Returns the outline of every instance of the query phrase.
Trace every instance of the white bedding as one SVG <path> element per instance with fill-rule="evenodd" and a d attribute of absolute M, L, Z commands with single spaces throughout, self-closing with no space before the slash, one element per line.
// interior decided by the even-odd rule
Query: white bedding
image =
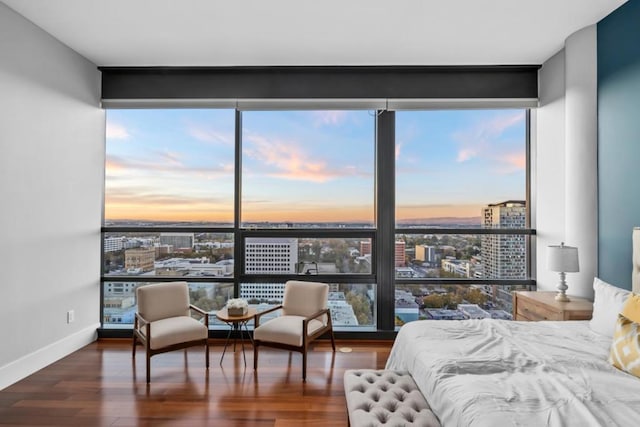
<path fill-rule="evenodd" d="M 640 426 L 640 379 L 615 369 L 607 361 L 611 338 L 590 331 L 587 321 L 557 322 L 521 322 L 485 319 L 457 321 L 416 321 L 405 324 L 398 333 L 386 365 L 387 369 L 408 370 L 444 427 L 462 426 L 466 427 L 477 426 L 499 427 L 506 426 Z"/>

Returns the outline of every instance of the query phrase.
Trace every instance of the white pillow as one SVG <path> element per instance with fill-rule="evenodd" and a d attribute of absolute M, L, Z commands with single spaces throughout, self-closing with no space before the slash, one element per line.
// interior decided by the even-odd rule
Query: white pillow
<path fill-rule="evenodd" d="M 632 292 L 611 285 L 603 281 L 596 277 L 593 284 L 594 294 L 593 314 L 589 326 L 595 332 L 605 335 L 609 337 L 613 337 L 618 316 L 627 298 Z"/>

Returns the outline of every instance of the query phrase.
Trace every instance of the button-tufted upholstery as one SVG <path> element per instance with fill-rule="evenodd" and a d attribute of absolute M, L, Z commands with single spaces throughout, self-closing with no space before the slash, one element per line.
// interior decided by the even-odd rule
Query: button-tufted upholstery
<path fill-rule="evenodd" d="M 432 427 L 441 427 L 439 422 L 408 372 L 388 370 L 347 370 L 344 375 L 344 383 L 350 426 L 355 427 L 369 427 L 380 426 L 399 427 L 409 426 Z"/>

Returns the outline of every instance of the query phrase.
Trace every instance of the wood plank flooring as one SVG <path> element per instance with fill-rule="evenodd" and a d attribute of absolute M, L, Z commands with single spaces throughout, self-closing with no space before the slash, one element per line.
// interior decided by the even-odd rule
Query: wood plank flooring
<path fill-rule="evenodd" d="M 151 384 L 146 386 L 144 349 L 139 346 L 136 360 L 132 362 L 130 340 L 103 339 L 87 346 L 15 384 L 0 391 L 0 426 L 227 426 L 269 426 L 282 427 L 315 426 L 347 426 L 347 418 L 343 384 L 344 370 L 360 368 L 383 369 L 391 347 L 392 341 L 368 342 L 336 341 L 337 348 L 350 347 L 352 352 L 332 352 L 329 343 L 317 342 L 309 353 L 307 382 L 303 383 L 301 377 L 301 354 L 261 347 L 257 374 L 253 370 L 253 351 L 250 345 L 246 348 L 246 369 L 240 348 L 227 352 L 220 367 L 223 342 L 211 341 L 211 365 L 207 375 L 204 363 L 204 351 L 197 348 L 157 355 L 152 358 Z"/>

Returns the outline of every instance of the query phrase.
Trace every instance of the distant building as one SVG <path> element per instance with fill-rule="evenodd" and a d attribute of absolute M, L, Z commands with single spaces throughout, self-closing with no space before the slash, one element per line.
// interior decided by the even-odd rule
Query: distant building
<path fill-rule="evenodd" d="M 104 239 L 104 252 L 113 252 L 121 250 L 124 248 L 124 244 L 125 238 L 123 237 L 110 237 Z"/>
<path fill-rule="evenodd" d="M 430 263 L 432 264 L 437 262 L 436 259 L 436 254 L 435 247 L 427 245 L 415 245 L 415 259 L 419 261 Z"/>
<path fill-rule="evenodd" d="M 468 260 L 464 260 L 452 259 L 448 258 L 441 261 L 441 268 L 445 271 L 456 275 L 460 277 L 465 277 L 467 278 L 472 277 L 472 273 L 471 264 Z"/>
<path fill-rule="evenodd" d="M 394 265 L 397 267 L 404 267 L 406 264 L 406 257 L 405 253 L 406 247 L 406 243 L 401 240 L 397 240 L 395 244 L 394 253 Z M 360 255 L 363 256 L 367 255 L 371 255 L 371 242 L 367 240 L 368 241 L 360 241 Z"/>
<path fill-rule="evenodd" d="M 330 310 L 333 324 L 339 326 L 358 326 L 358 321 L 351 305 L 346 300 L 345 292 L 337 292 L 329 292 L 328 299 L 328 307 Z"/>
<path fill-rule="evenodd" d="M 283 300 L 284 294 L 284 289 L 285 285 L 282 283 L 242 283 L 240 289 L 240 298 L 248 300 L 268 301 L 273 302 L 277 301 L 279 302 Z"/>
<path fill-rule="evenodd" d="M 159 258 L 163 256 L 168 255 L 174 252 L 173 246 L 171 245 L 166 244 L 163 244 L 155 246 L 156 258 Z"/>
<path fill-rule="evenodd" d="M 478 319 L 491 318 L 491 314 L 486 311 L 482 309 L 476 304 L 458 304 L 457 308 L 460 312 L 464 314 L 466 318 L 471 319 Z"/>
<path fill-rule="evenodd" d="M 444 309 L 426 309 L 425 312 L 427 318 L 433 320 L 462 320 L 466 319 L 464 314 L 458 310 Z"/>
<path fill-rule="evenodd" d="M 174 250 L 183 249 L 193 249 L 195 240 L 194 233 L 165 232 L 160 234 L 160 245 L 169 245 L 173 246 Z"/>
<path fill-rule="evenodd" d="M 394 255 L 395 263 L 395 267 L 404 267 L 406 264 L 406 254 L 405 256 L 406 243 L 403 241 L 396 241 L 395 244 L 395 257 Z"/>
<path fill-rule="evenodd" d="M 489 313 L 492 319 L 508 320 L 512 320 L 513 319 L 512 314 L 504 310 L 496 309 L 492 310 L 488 310 Z"/>
<path fill-rule="evenodd" d="M 155 250 L 152 246 L 151 248 L 138 248 L 125 250 L 125 269 L 131 273 L 140 273 L 154 270 Z"/>
<path fill-rule="evenodd" d="M 112 297 L 133 296 L 135 289 L 139 284 L 138 282 L 104 282 L 104 293 L 105 297 Z"/>
<path fill-rule="evenodd" d="M 395 267 L 404 267 L 406 264 L 406 254 L 405 256 L 406 243 L 403 241 L 396 241 L 394 251 L 394 263 Z M 363 256 L 372 254 L 371 242 L 370 241 L 360 241 L 360 255 Z"/>
<path fill-rule="evenodd" d="M 105 296 L 103 305 L 105 309 L 106 308 L 126 309 L 132 307 L 136 304 L 135 297 L 131 295 L 129 296 Z"/>
<path fill-rule="evenodd" d="M 250 274 L 271 274 L 296 273 L 296 265 L 298 261 L 298 238 L 246 238 L 245 243 L 245 273 Z"/>
<path fill-rule="evenodd" d="M 415 300 L 414 296 L 409 292 L 402 290 L 395 290 L 395 314 L 401 321 L 405 323 L 413 321 L 418 320 L 419 316 L 419 306 Z"/>
<path fill-rule="evenodd" d="M 517 279 L 524 279 L 526 275 L 526 244 L 525 235 L 482 235 L 482 245 L 481 250 L 484 278 Z M 502 203 L 490 205 L 484 208 L 482 213 L 483 221 L 483 228 L 490 229 L 524 229 L 526 225 L 526 203 L 522 201 L 507 201 Z"/>
<path fill-rule="evenodd" d="M 363 241 L 360 241 L 360 249 L 359 251 L 361 256 L 370 255 L 371 255 L 371 241 L 367 240 Z"/>
<path fill-rule="evenodd" d="M 398 278 L 411 278 L 415 276 L 415 272 L 412 268 L 408 267 L 395 267 L 395 277 Z"/>

